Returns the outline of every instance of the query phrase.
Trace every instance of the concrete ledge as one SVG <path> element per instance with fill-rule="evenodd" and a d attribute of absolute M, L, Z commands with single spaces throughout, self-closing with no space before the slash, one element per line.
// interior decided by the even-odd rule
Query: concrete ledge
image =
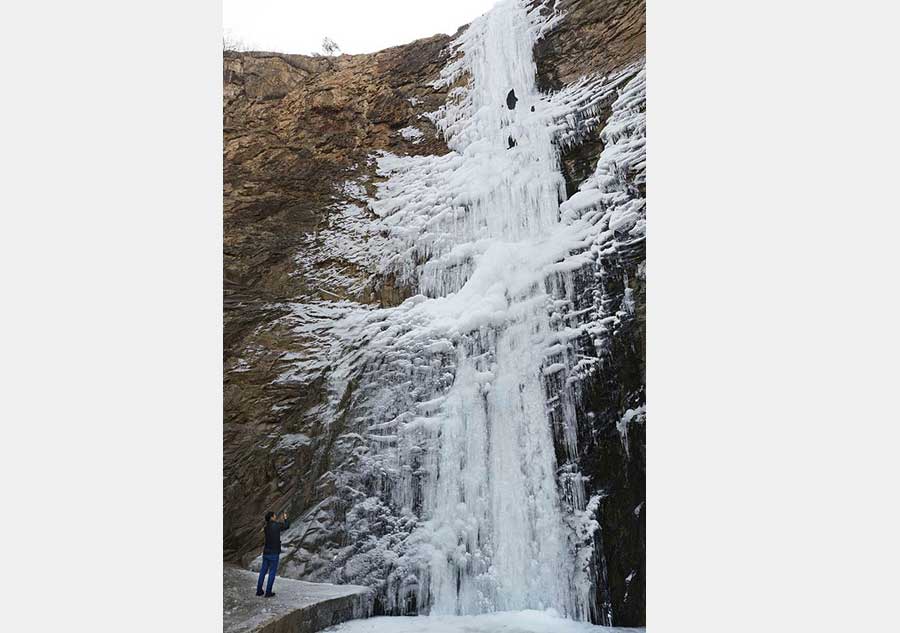
<path fill-rule="evenodd" d="M 226 565 L 224 571 L 224 633 L 312 633 L 347 620 L 369 616 L 372 610 L 374 593 L 369 588 L 352 585 L 335 585 L 309 582 L 277 577 L 274 588 L 275 596 L 271 598 L 255 596 L 258 573 Z"/>

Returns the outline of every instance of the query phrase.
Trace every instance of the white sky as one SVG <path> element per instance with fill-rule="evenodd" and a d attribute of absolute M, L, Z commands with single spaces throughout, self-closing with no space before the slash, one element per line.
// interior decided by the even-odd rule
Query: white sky
<path fill-rule="evenodd" d="M 458 27 L 468 23 L 491 8 L 498 0 L 223 0 L 223 29 L 226 36 L 241 41 L 246 49 L 308 54 L 320 50 L 323 38 L 327 36 L 336 42 L 344 53 L 368 53 L 440 33 L 453 34 Z"/>

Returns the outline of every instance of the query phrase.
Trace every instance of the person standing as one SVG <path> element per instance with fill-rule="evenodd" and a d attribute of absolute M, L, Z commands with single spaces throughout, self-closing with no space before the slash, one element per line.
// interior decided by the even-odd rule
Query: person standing
<path fill-rule="evenodd" d="M 275 595 L 272 591 L 281 553 L 281 544 L 280 540 L 281 532 L 287 529 L 289 525 L 286 511 L 281 514 L 282 521 L 274 521 L 275 514 L 270 511 L 265 514 L 265 543 L 262 563 L 257 585 L 257 596 L 271 597 Z M 263 595 L 263 580 L 268 571 L 269 576 L 265 593 Z"/>

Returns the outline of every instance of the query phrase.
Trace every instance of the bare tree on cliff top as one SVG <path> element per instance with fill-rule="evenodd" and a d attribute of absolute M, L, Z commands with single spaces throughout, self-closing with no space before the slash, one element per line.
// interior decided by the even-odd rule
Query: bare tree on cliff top
<path fill-rule="evenodd" d="M 322 49 L 326 55 L 333 56 L 331 55 L 340 54 L 340 49 L 336 42 L 334 42 L 330 37 L 324 37 L 322 44 Z"/>
<path fill-rule="evenodd" d="M 249 50 L 248 47 L 244 41 L 229 31 L 223 32 L 223 51 L 243 52 Z"/>

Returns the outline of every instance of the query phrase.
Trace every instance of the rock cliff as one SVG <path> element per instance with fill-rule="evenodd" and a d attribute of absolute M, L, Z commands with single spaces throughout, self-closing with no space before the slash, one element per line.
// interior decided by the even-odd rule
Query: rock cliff
<path fill-rule="evenodd" d="M 396 307 L 418 290 L 381 268 L 377 246 L 388 238 L 367 201 L 377 195 L 379 152 L 408 157 L 443 155 L 451 151 L 428 115 L 444 105 L 453 86 L 433 87 L 442 69 L 452 60 L 451 36 L 439 35 L 371 54 L 318 57 L 257 52 L 224 54 L 224 558 L 247 565 L 259 554 L 261 517 L 265 511 L 287 509 L 300 529 L 285 560 L 284 571 L 302 579 L 365 583 L 369 580 L 344 569 L 335 579 L 335 565 L 322 560 L 348 548 L 352 535 L 330 531 L 321 514 L 339 521 L 348 508 L 323 506 L 334 494 L 336 472 L 348 452 L 344 437 L 355 432 L 346 414 L 356 397 L 353 379 L 335 394 L 334 377 L 339 371 L 336 325 L 352 306 Z M 581 385 L 577 420 L 578 468 L 585 479 L 590 511 L 598 524 L 591 564 L 595 574 L 592 620 L 631 627 L 644 624 L 644 300 L 644 240 L 617 240 L 599 252 L 595 267 L 576 277 L 576 311 L 596 305 L 605 310 L 602 333 L 585 342 L 581 352 L 598 360 Z M 595 177 L 605 149 L 621 140 L 607 125 L 644 56 L 644 4 L 636 0 L 574 0 L 531 4 L 544 13 L 562 15 L 534 48 L 538 87 L 545 93 L 564 92 L 586 77 L 623 75 L 617 87 L 578 114 L 573 132 L 560 147 L 560 162 L 569 198 Z M 619 185 L 628 200 L 644 200 L 644 179 L 623 168 Z M 415 602 L 391 607 L 382 599 L 375 610 L 402 612 L 416 609 Z M 398 526 L 371 526 L 374 532 L 402 531 Z M 560 464 L 567 460 L 562 446 L 556 446 Z"/>
<path fill-rule="evenodd" d="M 378 149 L 403 154 L 447 152 L 432 125 L 418 116 L 441 105 L 446 95 L 427 86 L 442 65 L 441 52 L 451 37 L 440 35 L 370 55 L 330 57 L 226 52 L 224 60 L 224 415 L 225 559 L 240 560 L 257 545 L 259 517 L 269 507 L 287 507 L 299 512 L 313 495 L 310 486 L 327 467 L 327 462 L 309 460 L 325 433 L 315 411 L 323 397 L 323 381 L 330 362 L 312 323 L 306 331 L 298 331 L 291 306 L 325 300 L 344 299 L 390 306 L 404 299 L 408 291 L 377 275 L 377 268 L 365 260 L 366 239 L 378 237 L 354 232 L 365 218 L 346 218 L 340 206 L 373 191 L 342 190 L 342 183 L 376 179 L 369 156 Z M 278 380 L 290 359 L 300 354 L 309 360 L 308 373 L 286 384 Z M 281 437 L 294 435 L 299 453 L 277 450 Z M 424 132 L 422 140 L 404 138 L 401 129 L 414 125 Z M 299 438 L 303 434 L 316 440 L 308 444 Z M 334 315 L 319 315 L 326 321 Z"/>

